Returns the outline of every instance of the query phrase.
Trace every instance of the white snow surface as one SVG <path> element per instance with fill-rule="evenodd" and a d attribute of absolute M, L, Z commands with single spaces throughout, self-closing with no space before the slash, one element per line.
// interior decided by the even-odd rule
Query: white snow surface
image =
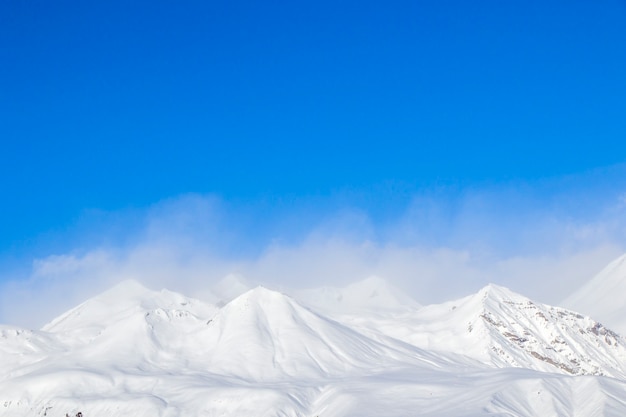
<path fill-rule="evenodd" d="M 621 334 L 626 335 L 626 254 L 612 262 L 588 282 L 564 300 L 561 304 L 569 308 L 594 317 Z"/>
<path fill-rule="evenodd" d="M 220 307 L 165 290 L 154 292 L 133 281 L 123 283 L 65 313 L 37 331 L 0 326 L 0 416 L 22 417 L 75 415 L 80 411 L 84 417 L 101 416 L 169 417 L 188 416 L 307 416 L 398 416 L 626 416 L 626 340 L 590 318 L 568 310 L 540 304 L 493 284 L 470 296 L 444 304 L 421 307 L 379 279 L 371 279 L 345 288 L 300 292 L 296 298 L 260 286 L 249 290 Z"/>

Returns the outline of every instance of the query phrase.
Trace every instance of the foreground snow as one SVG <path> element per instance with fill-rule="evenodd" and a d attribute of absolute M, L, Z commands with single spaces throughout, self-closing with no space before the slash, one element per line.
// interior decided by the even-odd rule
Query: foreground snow
<path fill-rule="evenodd" d="M 517 369 L 455 372 L 405 368 L 367 375 L 347 375 L 341 378 L 304 379 L 290 378 L 280 381 L 251 381 L 182 370 L 174 374 L 152 370 L 108 370 L 105 374 L 101 370 L 85 369 L 78 371 L 49 369 L 56 372 L 19 378 L 15 385 L 2 387 L 2 416 L 62 416 L 82 411 L 84 416 L 126 415 L 139 417 L 168 416 L 442 416 L 476 416 L 489 415 L 512 416 L 623 416 L 626 405 L 624 398 L 625 384 L 617 380 L 599 377 L 569 377 Z"/>
<path fill-rule="evenodd" d="M 501 287 L 489 286 L 469 297 L 441 305 L 421 307 L 378 280 L 369 280 L 345 289 L 327 289 L 298 293 L 298 299 L 261 287 L 251 289 L 220 307 L 165 290 L 151 291 L 134 282 L 126 282 L 58 317 L 39 332 L 0 326 L 0 417 L 63 416 L 81 411 L 84 417 L 124 415 L 141 416 L 360 416 L 621 416 L 626 415 L 626 343 L 623 338 L 590 318 L 559 308 L 541 305 Z"/>

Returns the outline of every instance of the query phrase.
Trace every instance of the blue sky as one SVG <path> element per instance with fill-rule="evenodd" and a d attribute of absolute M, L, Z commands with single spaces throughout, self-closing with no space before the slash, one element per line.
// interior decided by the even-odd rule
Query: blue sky
<path fill-rule="evenodd" d="M 620 219 L 625 182 L 626 128 L 626 3 L 622 1 L 504 1 L 292 2 L 56 2 L 8 0 L 0 4 L 0 179 L 0 282 L 33 282 L 33 267 L 39 259 L 66 254 L 81 256 L 105 248 L 120 254 L 148 239 L 156 215 L 166 211 L 162 235 L 182 236 L 219 258 L 257 258 L 279 243 L 285 248 L 300 247 L 320 235 L 356 244 L 367 241 L 383 247 L 421 247 L 481 251 L 499 259 L 547 250 L 560 254 L 611 246 L 599 259 L 603 261 L 625 247 Z M 597 230 L 580 239 L 571 237 L 572 230 Z"/>

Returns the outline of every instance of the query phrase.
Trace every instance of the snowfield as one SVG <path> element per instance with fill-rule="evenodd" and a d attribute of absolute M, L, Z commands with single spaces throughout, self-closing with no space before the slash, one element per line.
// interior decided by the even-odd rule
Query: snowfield
<path fill-rule="evenodd" d="M 132 416 L 136 417 L 221 416 L 239 417 L 406 416 L 626 416 L 626 339 L 589 317 L 572 311 L 537 303 L 493 284 L 466 298 L 437 305 L 421 306 L 379 279 L 369 279 L 342 289 L 332 288 L 293 292 L 294 297 L 262 287 L 250 288 L 231 277 L 208 303 L 166 290 L 152 291 L 133 281 L 125 282 L 63 314 L 38 331 L 0 325 L 0 416 L 20 417 L 49 416 Z"/>

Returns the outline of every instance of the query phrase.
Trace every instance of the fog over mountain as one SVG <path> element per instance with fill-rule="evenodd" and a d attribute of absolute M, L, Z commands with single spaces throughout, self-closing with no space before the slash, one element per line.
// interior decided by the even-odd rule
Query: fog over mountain
<path fill-rule="evenodd" d="M 563 305 L 574 310 L 583 312 L 603 321 L 607 325 L 623 334 L 626 334 L 626 304 L 624 296 L 626 293 L 626 254 L 613 261 L 580 288 L 575 291 L 561 303 Z"/>

